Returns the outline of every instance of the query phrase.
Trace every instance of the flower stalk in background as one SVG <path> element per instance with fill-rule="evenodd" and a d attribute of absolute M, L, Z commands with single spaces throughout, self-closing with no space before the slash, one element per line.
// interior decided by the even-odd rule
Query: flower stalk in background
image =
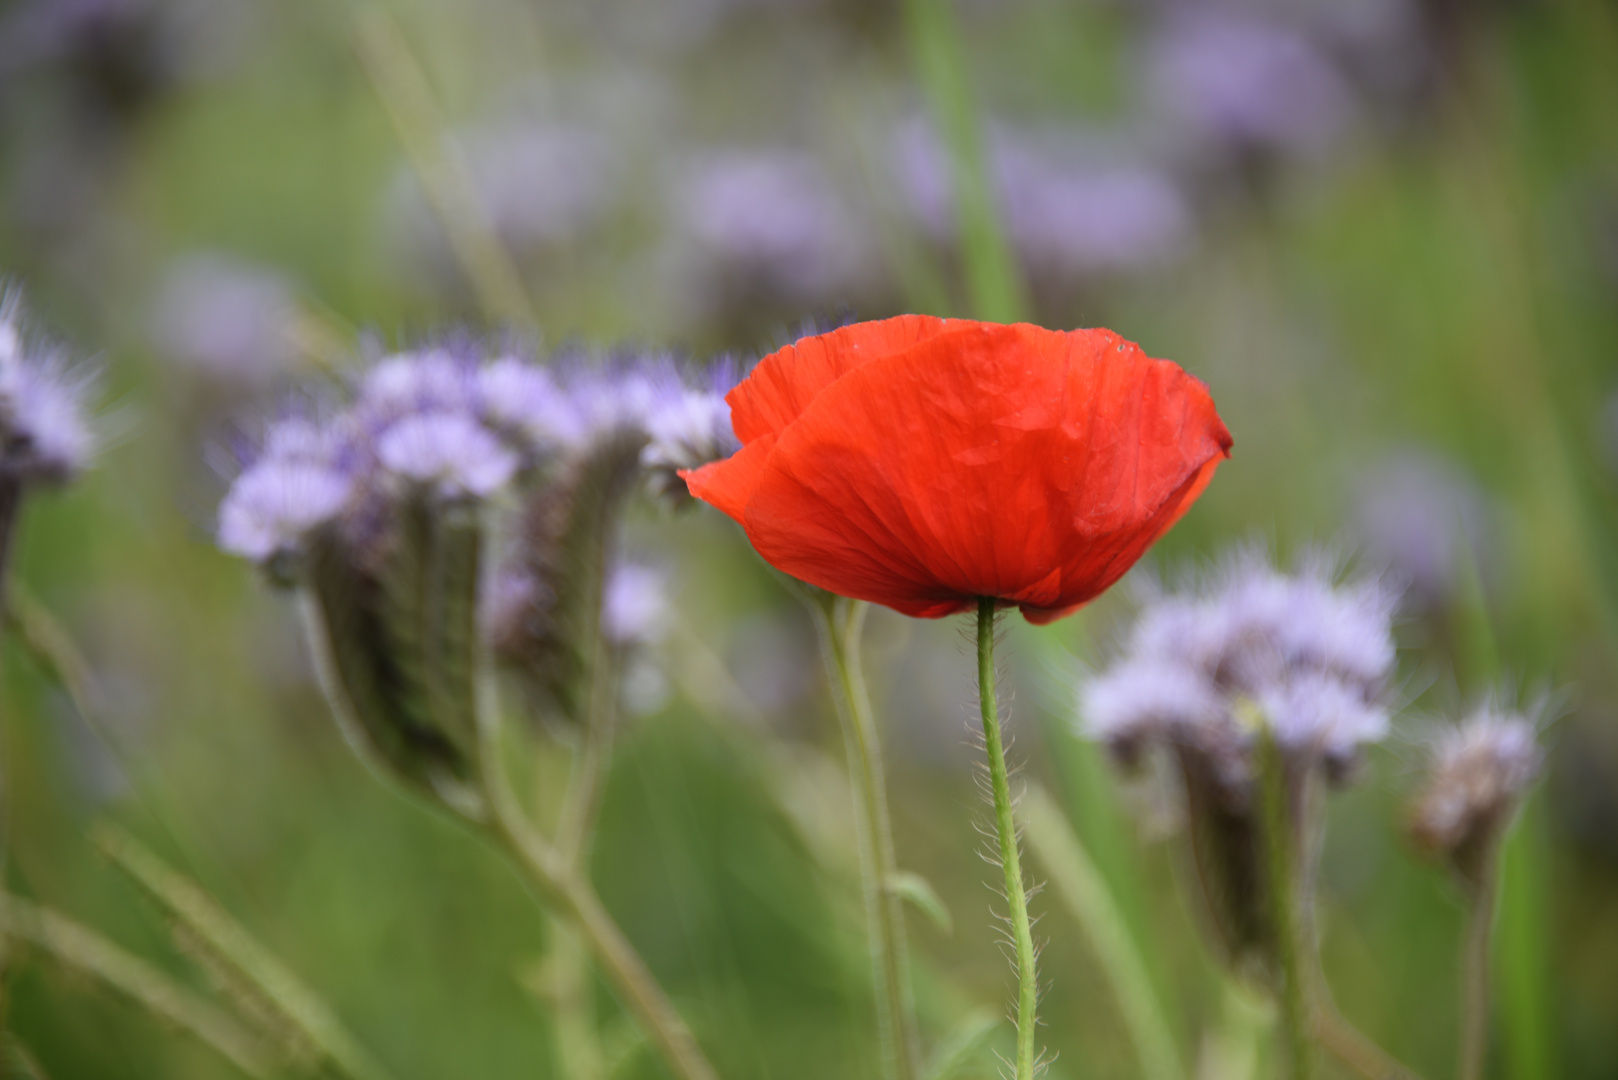
<path fill-rule="evenodd" d="M 1036 1072 L 1037 971 L 994 682 L 993 623 L 997 609 L 1017 605 L 1031 622 L 1048 624 L 1109 588 L 1190 507 L 1232 443 L 1203 384 L 1106 330 L 1055 332 L 1035 327 L 903 315 L 805 338 L 767 357 L 728 397 L 741 450 L 727 460 L 682 473 L 694 494 L 737 520 L 762 558 L 789 575 L 842 596 L 881 603 L 910 616 L 937 618 L 974 609 L 978 616 L 978 671 L 1000 861 L 1003 865 L 1019 981 L 1016 1075 L 1026 1080 Z"/>
<path fill-rule="evenodd" d="M 1391 627 L 1397 596 L 1376 578 L 1338 584 L 1330 564 L 1316 558 L 1294 574 L 1279 573 L 1255 552 L 1234 557 L 1203 589 L 1155 596 L 1145 605 L 1117 662 L 1085 683 L 1080 706 L 1085 725 L 1125 768 L 1138 767 L 1147 753 L 1161 750 L 1176 764 L 1184 791 L 1192 866 L 1217 949 L 1238 976 L 1257 977 L 1273 990 L 1282 1006 L 1297 1075 L 1309 1073 L 1312 1032 L 1328 1016 L 1335 1030 L 1342 1026 L 1317 988 L 1313 910 L 1315 866 L 1324 829 L 1320 787 L 1344 785 L 1357 773 L 1365 746 L 1385 738 L 1390 722 L 1386 700 L 1396 657 Z"/>
<path fill-rule="evenodd" d="M 84 414 L 90 381 L 69 369 L 63 351 L 53 343 L 25 336 L 20 294 L 12 289 L 0 296 L 0 617 L 5 613 L 12 551 L 24 498 L 32 489 L 66 484 L 87 465 L 95 443 Z M 0 888 L 4 887 L 9 865 L 10 837 L 15 811 L 11 792 L 12 744 L 6 725 L 0 724 Z M 0 935 L 0 1035 L 5 1031 L 8 1011 L 9 935 Z"/>
<path fill-rule="evenodd" d="M 658 477 L 671 461 L 702 462 L 703 447 L 723 446 L 719 421 L 667 362 L 621 365 L 603 372 L 578 372 L 562 386 L 548 370 L 507 356 L 488 362 L 469 346 L 456 345 L 387 357 L 366 373 L 349 405 L 323 416 L 292 416 L 271 425 L 261 453 L 237 478 L 219 510 L 219 544 L 259 564 L 275 582 L 300 590 L 323 687 L 351 744 L 386 775 L 490 835 L 527 876 L 540 898 L 574 924 L 626 1006 L 681 1080 L 710 1080 L 715 1075 L 687 1027 L 590 888 L 583 865 L 610 753 L 616 686 L 603 610 L 608 556 L 623 505 L 640 480 Z M 489 668 L 491 650 L 518 668 L 536 709 L 582 729 L 556 838 L 543 837 L 516 796 L 504 759 L 506 738 Z M 510 535 L 504 559 L 491 559 L 491 537 Z"/>
<path fill-rule="evenodd" d="M 1500 883 L 1500 853 L 1506 835 L 1543 763 L 1534 725 L 1523 715 L 1487 702 L 1459 725 L 1442 734 L 1431 747 L 1426 781 L 1409 810 L 1409 832 L 1419 848 L 1446 865 L 1461 888 L 1467 913 L 1460 968 L 1462 1015 L 1457 1074 L 1460 1080 L 1478 1080 L 1483 1076 L 1488 1037 L 1491 941 Z"/>

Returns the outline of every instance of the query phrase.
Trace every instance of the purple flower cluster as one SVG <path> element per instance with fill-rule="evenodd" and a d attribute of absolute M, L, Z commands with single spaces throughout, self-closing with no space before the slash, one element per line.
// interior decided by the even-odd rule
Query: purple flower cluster
<path fill-rule="evenodd" d="M 444 502 L 479 502 L 497 499 L 558 459 L 581 453 L 599 437 L 626 429 L 642 430 L 649 440 L 641 458 L 654 492 L 684 494 L 675 471 L 726 455 L 735 447 L 727 409 L 716 387 L 688 388 L 672 361 L 658 358 L 601 370 L 581 368 L 560 377 L 545 367 L 507 355 L 488 362 L 464 347 L 440 347 L 386 357 L 363 376 L 349 406 L 319 419 L 297 414 L 270 426 L 258 456 L 238 477 L 220 507 L 218 539 L 222 548 L 264 565 L 297 554 L 304 539 L 316 529 L 342 521 L 364 520 L 374 508 L 413 494 Z"/>
<path fill-rule="evenodd" d="M 1127 764 L 1156 744 L 1198 760 L 1232 793 L 1245 789 L 1252 779 L 1259 723 L 1268 724 L 1290 765 L 1301 775 L 1318 765 L 1332 778 L 1344 777 L 1356 762 L 1362 746 L 1383 739 L 1390 723 L 1384 694 L 1396 661 L 1391 626 L 1397 596 L 1374 578 L 1338 585 L 1329 565 L 1319 559 L 1289 576 L 1251 552 L 1233 560 L 1208 588 L 1189 594 L 1166 594 L 1149 602 L 1136 624 L 1126 654 L 1111 668 L 1086 682 L 1081 710 L 1089 730 Z"/>
<path fill-rule="evenodd" d="M 92 380 L 71 370 L 62 351 L 52 343 L 28 340 L 22 325 L 21 301 L 14 291 L 0 299 L 0 474 L 14 483 L 62 483 L 84 469 L 94 449 L 94 437 L 83 413 Z"/>

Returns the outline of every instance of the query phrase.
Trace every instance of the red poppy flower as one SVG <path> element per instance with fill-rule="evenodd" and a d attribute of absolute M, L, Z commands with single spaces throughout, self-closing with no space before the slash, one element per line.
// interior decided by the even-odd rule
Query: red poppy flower
<path fill-rule="evenodd" d="M 1054 332 L 1027 324 L 1008 325 L 910 315 L 849 326 L 799 341 L 767 357 L 727 397 L 741 450 L 726 460 L 683 473 L 693 494 L 735 518 L 763 558 L 784 572 L 833 592 L 883 604 L 908 615 L 936 618 L 967 609 L 985 595 L 1019 606 L 1029 621 L 1042 625 L 1070 612 L 1110 587 L 1184 513 L 1204 489 L 1233 442 L 1202 382 L 1105 329 Z"/>

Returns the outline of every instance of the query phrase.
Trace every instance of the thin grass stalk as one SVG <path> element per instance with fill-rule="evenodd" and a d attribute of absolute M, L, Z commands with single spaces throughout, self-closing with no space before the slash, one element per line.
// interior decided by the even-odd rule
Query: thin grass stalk
<path fill-rule="evenodd" d="M 1028 896 L 1020 864 L 1017 834 L 1000 723 L 995 683 L 994 648 L 996 600 L 990 596 L 979 599 L 977 637 L 980 702 L 994 807 L 999 859 L 1003 872 L 1019 986 L 1016 1012 L 1017 1046 L 1015 1062 L 1015 1080 L 1032 1080 L 1037 1062 L 1035 1046 L 1038 994 L 1036 958 L 1028 909 Z"/>
<path fill-rule="evenodd" d="M 1460 968 L 1461 1013 L 1457 1065 L 1457 1080 L 1483 1080 L 1489 1040 L 1489 1019 L 1491 995 L 1491 955 L 1499 876 L 1492 865 L 1486 871 L 1477 889 L 1469 896 L 1461 949 Z"/>
<path fill-rule="evenodd" d="M 262 996 L 264 1003 L 302 1036 L 336 1072 L 353 1080 L 391 1080 L 391 1075 L 343 1024 L 331 1007 L 289 967 L 256 939 L 194 882 L 175 872 L 126 832 L 108 822 L 95 827 L 91 837 L 109 858 L 188 930 L 215 957 Z"/>
<path fill-rule="evenodd" d="M 509 855 L 541 903 L 555 907 L 575 925 L 625 1006 L 655 1046 L 677 1080 L 717 1080 L 717 1074 L 707 1060 L 688 1027 L 586 881 L 534 827 L 525 816 L 504 769 L 497 710 L 484 701 L 479 709 L 479 755 L 483 786 L 491 814 L 488 827 L 494 840 Z"/>
<path fill-rule="evenodd" d="M 276 1073 L 264 1044 L 225 1009 L 200 997 L 151 964 L 130 953 L 94 931 L 58 913 L 8 893 L 0 892 L 0 924 L 7 936 L 31 945 L 64 967 L 91 976 L 165 1022 L 196 1039 L 255 1080 L 270 1080 Z"/>
<path fill-rule="evenodd" d="M 520 326 L 535 326 L 535 316 L 515 264 L 497 237 L 466 166 L 444 145 L 444 126 L 430 84 L 397 25 L 382 7 L 373 5 L 362 11 L 356 26 L 356 47 L 363 65 L 457 257 L 470 280 L 482 307 L 491 318 Z"/>
<path fill-rule="evenodd" d="M 1313 1073 L 1312 1044 L 1308 990 L 1303 977 L 1302 929 L 1296 908 L 1297 898 L 1294 882 L 1294 853 L 1284 761 L 1272 729 L 1266 721 L 1260 728 L 1260 786 L 1263 857 L 1276 955 L 1279 1005 L 1291 1059 L 1291 1080 L 1309 1080 Z"/>
<path fill-rule="evenodd" d="M 1145 1076 L 1164 1079 L 1187 1077 L 1167 1020 L 1129 926 L 1100 873 L 1055 801 L 1040 787 L 1032 784 L 1023 795 L 1020 813 L 1033 854 L 1040 859 L 1069 910 L 1086 933 L 1103 972 L 1108 981 Z"/>
<path fill-rule="evenodd" d="M 852 791 L 867 933 L 876 993 L 878 1028 L 886 1076 L 893 1080 L 918 1080 L 922 1062 L 910 973 L 902 897 L 897 887 L 899 876 L 891 826 L 879 737 L 860 662 L 860 645 L 868 604 L 839 597 L 823 603 L 817 596 L 805 599 L 815 618 L 822 653 L 829 670 L 843 732 Z"/>
<path fill-rule="evenodd" d="M 16 743 L 8 709 L 0 702 L 0 889 L 9 884 L 12 838 L 16 807 L 13 782 L 14 772 L 13 751 Z M 24 492 L 21 483 L 13 477 L 0 477 L 0 616 L 9 610 L 9 575 L 19 512 Z M 0 1038 L 9 1031 L 11 954 L 9 936 L 0 928 Z"/>
<path fill-rule="evenodd" d="M 965 50 L 950 0 L 905 0 L 906 23 L 913 56 L 950 160 L 962 256 L 973 312 L 978 318 L 1012 323 L 1022 318 L 1027 307 L 1022 279 L 1000 226 L 978 119 L 966 67 Z"/>

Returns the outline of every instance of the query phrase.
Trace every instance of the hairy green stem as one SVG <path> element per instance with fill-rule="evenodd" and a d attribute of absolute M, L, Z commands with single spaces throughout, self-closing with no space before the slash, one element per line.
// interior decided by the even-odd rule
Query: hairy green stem
<path fill-rule="evenodd" d="M 574 924 L 624 1004 L 659 1051 L 672 1074 L 679 1080 L 717 1080 L 717 1076 L 685 1023 L 578 869 L 536 831 L 522 810 L 504 769 L 497 710 L 485 702 L 479 709 L 479 754 L 484 788 L 491 812 L 488 827 L 494 840 L 510 856 L 541 901 L 553 907 Z"/>
<path fill-rule="evenodd" d="M 1292 1059 L 1292 1080 L 1308 1080 L 1312 1073 L 1310 1016 L 1302 962 L 1301 929 L 1296 910 L 1293 846 L 1284 763 L 1271 726 L 1266 721 L 1260 729 L 1260 773 L 1261 819 L 1267 889 L 1280 982 L 1279 1005 Z"/>
<path fill-rule="evenodd" d="M 1040 786 L 1030 786 L 1021 809 L 1033 853 L 1042 861 L 1058 893 L 1088 935 L 1093 950 L 1110 985 L 1145 1076 L 1168 1079 L 1186 1076 L 1165 1012 L 1153 990 L 1147 968 L 1126 920 L 1103 877 L 1054 800 Z"/>
<path fill-rule="evenodd" d="M 1491 979 L 1491 949 L 1499 880 L 1497 858 L 1492 860 L 1478 886 L 1469 897 L 1460 963 L 1461 1020 L 1457 1064 L 1457 1080 L 1482 1080 L 1488 1044 Z"/>
<path fill-rule="evenodd" d="M 993 597 L 981 597 L 978 609 L 977 647 L 981 710 L 993 799 L 1000 858 L 1009 910 L 1019 984 L 1017 1015 L 1016 1080 L 1032 1080 L 1036 1063 L 1035 1044 L 1038 990 L 1035 954 L 1023 875 L 1021 871 L 1016 828 L 998 710 L 993 652 L 996 603 Z"/>
<path fill-rule="evenodd" d="M 0 891 L 0 927 L 8 937 L 24 941 L 67 968 L 92 976 L 146 1009 L 149 1013 L 197 1039 L 256 1080 L 266 1080 L 276 1074 L 264 1044 L 222 1008 L 200 997 L 151 964 L 130 953 L 94 931 L 54 911 Z"/>
<path fill-rule="evenodd" d="M 861 667 L 860 642 L 868 604 L 840 597 L 824 604 L 819 597 L 808 600 L 819 631 L 821 647 L 836 691 L 837 709 L 844 733 L 848 769 L 851 776 L 866 923 L 878 1005 L 877 1016 L 886 1074 L 891 1080 L 916 1080 L 922 1068 L 910 974 L 902 897 L 896 887 L 899 877 L 890 820 L 879 738 Z"/>

